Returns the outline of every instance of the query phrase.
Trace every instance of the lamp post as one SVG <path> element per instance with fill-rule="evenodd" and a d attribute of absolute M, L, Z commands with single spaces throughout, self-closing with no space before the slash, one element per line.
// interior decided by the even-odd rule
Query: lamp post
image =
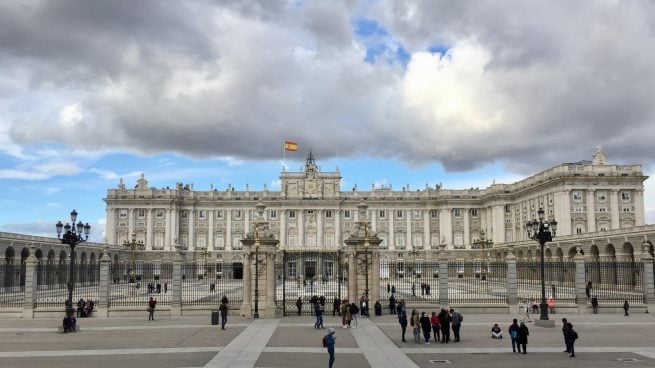
<path fill-rule="evenodd" d="M 74 312 L 72 297 L 74 286 L 74 278 L 75 274 L 74 270 L 75 262 L 75 254 L 74 250 L 76 245 L 86 241 L 90 233 L 91 226 L 88 223 L 84 224 L 80 221 L 76 224 L 78 213 L 74 210 L 70 213 L 72 225 L 68 223 L 64 226 L 60 220 L 56 224 L 57 237 L 62 243 L 70 246 L 70 260 L 69 271 L 68 294 L 68 298 L 66 302 L 66 316 L 72 316 Z M 62 230 L 64 231 L 63 236 L 62 235 Z"/>
<path fill-rule="evenodd" d="M 487 249 L 493 247 L 493 241 L 489 240 L 485 238 L 485 232 L 481 230 L 480 238 L 474 241 L 473 245 L 480 249 L 481 249 L 482 269 L 481 267 L 481 280 L 486 280 L 486 274 L 488 270 L 487 261 L 488 257 L 487 256 Z"/>
<path fill-rule="evenodd" d="M 136 281 L 136 265 L 135 256 L 136 250 L 145 250 L 145 245 L 141 240 L 137 240 L 135 231 L 131 233 L 131 241 L 124 240 L 123 247 L 131 252 L 131 266 L 129 274 L 129 283 L 136 283 L 136 286 L 138 289 L 139 285 Z"/>
<path fill-rule="evenodd" d="M 549 221 L 545 221 L 545 215 L 544 211 L 541 207 L 538 211 L 538 220 L 534 220 L 526 223 L 526 229 L 529 238 L 537 241 L 540 245 L 540 259 L 541 281 L 541 288 L 542 296 L 540 306 L 540 321 L 549 321 L 545 289 L 545 276 L 544 253 L 544 247 L 545 243 L 550 242 L 556 234 L 557 224 L 556 220 Z"/>
<path fill-rule="evenodd" d="M 365 276 L 365 291 L 367 298 L 369 293 L 369 262 L 370 244 L 368 230 L 368 221 L 366 212 L 368 207 L 368 205 L 363 201 L 358 204 L 359 222 L 360 226 L 362 226 L 364 231 L 364 252 L 365 258 L 364 262 Z"/>
<path fill-rule="evenodd" d="M 257 214 L 257 218 L 255 222 L 255 231 L 254 229 L 255 242 L 255 292 L 254 311 L 253 318 L 257 319 L 260 318 L 259 313 L 258 307 L 259 287 L 259 264 L 258 253 L 260 245 L 260 241 L 259 237 L 258 228 L 261 223 L 262 218 L 265 207 L 264 203 L 260 201 L 256 206 Z"/>

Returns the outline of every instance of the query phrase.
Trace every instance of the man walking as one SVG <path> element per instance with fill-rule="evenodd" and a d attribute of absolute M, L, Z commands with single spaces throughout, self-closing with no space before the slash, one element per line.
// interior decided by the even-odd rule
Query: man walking
<path fill-rule="evenodd" d="M 325 343 L 329 356 L 329 368 L 333 368 L 334 363 L 335 359 L 335 343 L 336 337 L 334 336 L 335 332 L 334 328 L 333 327 L 329 327 L 328 329 L 328 333 L 325 337 Z"/>
<path fill-rule="evenodd" d="M 520 355 L 521 351 L 521 346 L 518 339 L 519 337 L 519 327 L 517 319 L 513 319 L 513 323 L 509 326 L 508 331 L 510 335 L 512 346 L 513 352 L 516 353 L 518 349 L 518 352 Z"/>
<path fill-rule="evenodd" d="M 221 329 L 224 330 L 225 330 L 225 326 L 227 322 L 228 308 L 228 307 L 227 303 L 221 303 L 219 309 L 221 317 Z"/>
<path fill-rule="evenodd" d="M 150 297 L 148 304 L 149 320 L 155 320 L 154 317 L 154 312 L 156 305 L 157 301 L 152 298 L 154 297 Z"/>
<path fill-rule="evenodd" d="M 566 318 L 562 318 L 562 331 L 565 343 L 566 349 L 564 352 L 570 353 L 571 352 L 570 350 L 569 341 L 567 337 L 569 326 L 572 324 L 568 323 L 568 322 Z"/>
<path fill-rule="evenodd" d="M 624 312 L 624 316 L 629 316 L 629 304 L 627 300 L 625 300 L 623 306 Z"/>
<path fill-rule="evenodd" d="M 577 332 L 573 329 L 573 325 L 571 323 L 567 323 L 567 332 L 565 337 L 567 341 L 567 346 L 569 347 L 570 353 L 570 357 L 575 357 L 574 347 L 575 341 L 576 339 L 577 341 L 578 336 Z"/>
<path fill-rule="evenodd" d="M 451 317 L 451 324 L 454 336 L 454 342 L 459 342 L 460 340 L 460 331 L 463 318 L 461 314 L 453 309 L 450 309 Z"/>

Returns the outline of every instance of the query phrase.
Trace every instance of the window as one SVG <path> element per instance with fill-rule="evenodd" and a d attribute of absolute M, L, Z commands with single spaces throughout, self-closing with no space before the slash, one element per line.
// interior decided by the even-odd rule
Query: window
<path fill-rule="evenodd" d="M 289 218 L 291 219 L 295 219 L 296 217 L 296 211 L 294 210 L 289 210 Z"/>
<path fill-rule="evenodd" d="M 453 213 L 455 218 L 460 218 L 461 216 L 461 210 L 459 209 L 453 209 Z"/>
<path fill-rule="evenodd" d="M 505 213 L 511 213 L 511 206 L 509 205 L 505 205 Z"/>
<path fill-rule="evenodd" d="M 225 240 L 224 235 L 223 233 L 219 233 L 215 235 L 215 247 L 219 249 L 223 249 L 225 246 Z"/>
<path fill-rule="evenodd" d="M 181 212 L 181 218 L 185 219 L 188 218 L 188 211 L 185 210 Z"/>
<path fill-rule="evenodd" d="M 605 207 L 599 207 L 597 208 L 598 212 L 607 212 L 607 208 Z"/>
<path fill-rule="evenodd" d="M 433 219 L 438 218 L 438 210 L 433 209 L 431 210 L 430 211 L 430 217 L 433 218 Z"/>
<path fill-rule="evenodd" d="M 288 276 L 289 278 L 294 279 L 296 278 L 296 269 L 297 265 L 295 261 L 289 261 L 287 264 Z"/>
<path fill-rule="evenodd" d="M 346 219 L 350 219 L 351 217 L 351 211 L 349 210 L 345 210 L 344 213 L 344 218 Z"/>
<path fill-rule="evenodd" d="M 234 210 L 233 215 L 235 220 L 236 219 L 241 219 L 242 215 L 242 211 L 240 210 Z"/>
<path fill-rule="evenodd" d="M 216 218 L 219 219 L 223 219 L 224 217 L 224 212 L 223 210 L 220 210 L 216 211 Z"/>
<path fill-rule="evenodd" d="M 621 193 L 621 197 L 622 201 L 630 201 L 630 192 L 626 191 L 622 191 Z"/>
<path fill-rule="evenodd" d="M 325 218 L 332 218 L 332 211 L 330 210 L 326 210 L 325 213 Z"/>
<path fill-rule="evenodd" d="M 119 212 L 119 217 L 120 219 L 124 219 L 127 218 L 128 214 L 127 209 L 121 209 Z"/>
<path fill-rule="evenodd" d="M 415 210 L 414 209 L 413 214 L 415 220 L 420 220 L 421 218 L 421 211 L 419 210 Z"/>
<path fill-rule="evenodd" d="M 597 194 L 597 198 L 598 202 L 605 202 L 607 197 L 606 191 L 598 191 Z"/>
<path fill-rule="evenodd" d="M 459 247 L 463 246 L 464 242 L 463 241 L 463 233 L 460 231 L 456 231 L 454 234 L 454 245 L 455 247 Z"/>
<path fill-rule="evenodd" d="M 413 247 L 417 249 L 419 249 L 423 248 L 422 234 L 414 234 L 413 239 Z"/>
<path fill-rule="evenodd" d="M 198 213 L 198 218 L 202 220 L 206 219 L 207 217 L 207 211 L 205 210 L 199 210 Z"/>
<path fill-rule="evenodd" d="M 297 242 L 297 238 L 296 234 L 289 234 L 288 237 L 288 243 L 289 247 L 295 247 Z"/>
<path fill-rule="evenodd" d="M 579 224 L 576 228 L 576 235 L 577 233 L 579 235 L 583 233 L 583 230 L 581 226 Z"/>
<path fill-rule="evenodd" d="M 574 208 L 574 212 L 580 213 L 584 212 L 584 208 L 581 206 L 575 206 Z"/>
<path fill-rule="evenodd" d="M 277 211 L 275 210 L 270 210 L 269 213 L 269 218 L 272 219 L 276 219 L 277 217 Z"/>
<path fill-rule="evenodd" d="M 478 209 L 471 209 L 470 211 L 471 217 L 476 218 L 478 217 Z"/>
<path fill-rule="evenodd" d="M 578 191 L 574 191 L 572 194 L 573 201 L 576 202 L 581 202 L 582 200 L 582 193 Z"/>
<path fill-rule="evenodd" d="M 631 209 L 631 207 L 627 206 L 625 207 L 623 207 L 622 210 L 624 212 L 632 212 Z"/>
<path fill-rule="evenodd" d="M 405 245 L 404 236 L 403 234 L 396 234 L 396 248 L 399 249 L 404 249 Z"/>
<path fill-rule="evenodd" d="M 144 209 L 137 209 L 137 217 L 141 219 L 145 218 L 146 214 L 146 210 Z"/>
<path fill-rule="evenodd" d="M 403 218 L 403 211 L 401 210 L 397 210 L 396 213 L 396 218 L 401 219 Z"/>
<path fill-rule="evenodd" d="M 382 219 L 386 218 L 386 211 L 384 210 L 380 210 L 379 213 L 379 218 Z"/>
<path fill-rule="evenodd" d="M 163 219 L 164 217 L 164 211 L 162 210 L 157 210 L 155 213 L 156 218 L 159 219 Z"/>
<path fill-rule="evenodd" d="M 309 215 L 313 215 L 314 214 L 314 210 L 307 210 L 307 214 Z"/>

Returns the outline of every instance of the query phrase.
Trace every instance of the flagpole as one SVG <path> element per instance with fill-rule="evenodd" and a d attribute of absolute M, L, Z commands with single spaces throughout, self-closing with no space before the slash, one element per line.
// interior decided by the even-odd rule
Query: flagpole
<path fill-rule="evenodd" d="M 286 165 L 286 143 L 284 139 L 283 141 L 283 171 L 285 171 Z"/>

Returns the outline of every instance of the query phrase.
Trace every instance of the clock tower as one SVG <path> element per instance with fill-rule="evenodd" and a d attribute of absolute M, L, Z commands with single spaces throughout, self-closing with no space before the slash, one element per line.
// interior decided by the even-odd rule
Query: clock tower
<path fill-rule="evenodd" d="M 324 199 L 339 198 L 340 184 L 341 177 L 339 171 L 327 173 L 321 172 L 316 164 L 314 157 L 311 151 L 310 151 L 305 163 L 303 172 L 289 172 L 283 171 L 280 176 L 281 182 L 281 190 L 284 197 L 290 199 Z"/>

